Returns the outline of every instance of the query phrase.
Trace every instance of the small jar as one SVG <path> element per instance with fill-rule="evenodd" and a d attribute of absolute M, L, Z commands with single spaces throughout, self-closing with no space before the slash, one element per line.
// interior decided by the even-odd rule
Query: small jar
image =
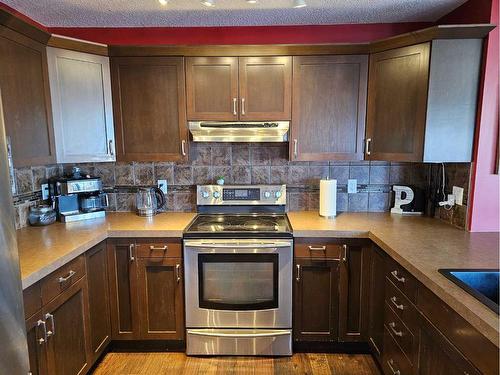
<path fill-rule="evenodd" d="M 28 218 L 29 224 L 33 226 L 42 226 L 49 225 L 55 222 L 57 217 L 55 210 L 51 206 L 47 205 L 38 205 L 36 206 L 30 207 L 30 210 Z"/>

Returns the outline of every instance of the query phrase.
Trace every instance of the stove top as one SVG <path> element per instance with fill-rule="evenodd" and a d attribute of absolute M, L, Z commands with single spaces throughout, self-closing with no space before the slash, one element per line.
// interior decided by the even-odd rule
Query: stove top
<path fill-rule="evenodd" d="M 199 214 L 193 221 L 186 230 L 184 234 L 185 237 L 225 237 L 223 238 L 232 237 L 273 237 L 288 238 L 292 237 L 292 232 L 291 227 L 285 214 Z"/>

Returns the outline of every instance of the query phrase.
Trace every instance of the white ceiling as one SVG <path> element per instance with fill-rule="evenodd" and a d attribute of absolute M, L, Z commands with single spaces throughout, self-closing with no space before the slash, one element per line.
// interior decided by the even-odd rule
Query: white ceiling
<path fill-rule="evenodd" d="M 173 26 L 218 26 L 261 25 L 297 25 L 359 23 L 388 23 L 426 21 L 435 21 L 467 0 L 307 0 L 308 7 L 296 9 L 291 7 L 293 0 L 259 0 L 257 4 L 249 4 L 244 0 L 217 0 L 215 8 L 208 8 L 202 5 L 199 0 L 170 0 L 167 6 L 161 6 L 157 0 L 3 0 L 3 2 L 46 26 L 104 27 Z"/>

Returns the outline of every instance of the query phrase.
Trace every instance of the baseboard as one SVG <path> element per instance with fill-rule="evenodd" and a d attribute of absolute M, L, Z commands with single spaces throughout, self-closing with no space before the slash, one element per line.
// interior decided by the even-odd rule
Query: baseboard
<path fill-rule="evenodd" d="M 336 353 L 359 354 L 372 354 L 368 343 L 348 342 L 301 342 L 297 341 L 293 343 L 293 353 Z"/>
<path fill-rule="evenodd" d="M 185 352 L 186 348 L 185 341 L 183 340 L 117 340 L 111 342 L 107 352 L 110 352 L 179 352 Z"/>

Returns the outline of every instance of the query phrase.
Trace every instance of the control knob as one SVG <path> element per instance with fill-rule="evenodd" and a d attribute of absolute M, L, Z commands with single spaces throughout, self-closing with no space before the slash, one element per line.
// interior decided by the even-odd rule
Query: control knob
<path fill-rule="evenodd" d="M 276 191 L 274 195 L 276 199 L 277 198 L 278 199 L 282 196 L 282 192 L 280 191 Z"/>
<path fill-rule="evenodd" d="M 220 198 L 220 192 L 218 191 L 214 191 L 213 193 L 213 197 L 216 199 Z"/>
<path fill-rule="evenodd" d="M 267 192 L 264 192 L 264 196 L 266 199 L 270 198 L 271 194 L 269 191 L 265 191 Z"/>
<path fill-rule="evenodd" d="M 207 199 L 209 197 L 209 193 L 206 191 L 202 191 L 201 196 L 202 194 L 202 198 Z"/>

